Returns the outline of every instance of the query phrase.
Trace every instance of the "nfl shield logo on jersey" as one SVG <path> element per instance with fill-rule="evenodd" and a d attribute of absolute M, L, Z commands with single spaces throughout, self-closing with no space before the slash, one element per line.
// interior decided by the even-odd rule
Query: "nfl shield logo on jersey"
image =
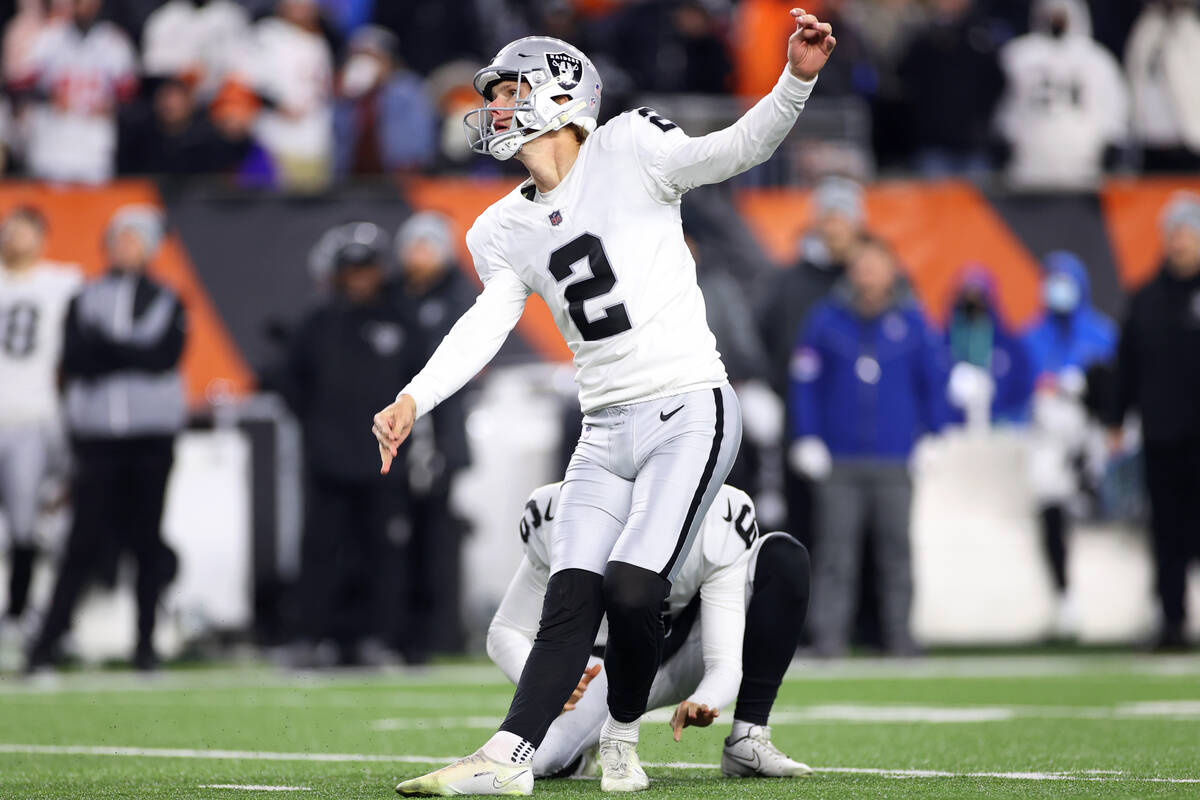
<path fill-rule="evenodd" d="M 562 221 L 562 215 L 560 210 L 555 210 L 549 214 L 549 219 L 553 227 L 554 226 L 558 226 Z"/>
<path fill-rule="evenodd" d="M 544 55 L 551 73 L 564 90 L 570 90 L 577 86 L 582 77 L 583 66 L 581 61 L 576 57 L 564 52 L 555 52 Z"/>

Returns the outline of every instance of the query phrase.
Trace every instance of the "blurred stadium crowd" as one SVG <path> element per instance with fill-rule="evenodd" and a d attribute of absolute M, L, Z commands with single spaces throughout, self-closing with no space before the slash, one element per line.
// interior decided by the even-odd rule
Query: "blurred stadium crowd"
<path fill-rule="evenodd" d="M 773 85 L 788 3 L 780 0 L 473 0 L 455 4 L 402 0 L 10 0 L 0 4 L 0 24 L 4 25 L 0 127 L 6 174 L 56 181 L 102 182 L 116 175 L 225 173 L 241 184 L 311 190 L 350 175 L 497 169 L 472 159 L 461 134 L 461 117 L 475 102 L 469 83 L 477 64 L 509 40 L 535 30 L 572 41 L 591 55 L 605 79 L 605 115 L 627 108 L 632 95 L 687 94 L 704 110 L 704 97 L 758 98 Z M 841 166 L 861 179 L 896 170 L 983 176 L 1002 168 L 1017 186 L 1089 186 L 1105 170 L 1194 170 L 1200 163 L 1200 114 L 1194 54 L 1200 45 L 1200 14 L 1191 0 L 818 0 L 808 5 L 838 29 L 839 57 L 821 76 L 815 107 L 846 112 L 833 122 L 865 151 Z M 718 102 L 705 114 L 722 117 Z"/>
<path fill-rule="evenodd" d="M 1200 171 L 1200 10 L 1189 0 L 927 0 L 822 0 L 807 7 L 834 23 L 840 44 L 810 106 L 866 110 L 865 155 L 825 163 L 803 233 L 789 267 L 737 275 L 720 257 L 738 247 L 709 212 L 683 215 L 709 308 L 709 321 L 744 408 L 746 441 L 729 481 L 758 499 L 760 516 L 808 543 L 815 559 L 810 644 L 819 655 L 842 656 L 850 645 L 868 541 L 881 642 L 893 654 L 917 653 L 909 625 L 913 590 L 909 535 L 912 476 L 926 438 L 951 426 L 1026 430 L 1045 546 L 1060 596 L 1062 628 L 1072 624 L 1065 549 L 1071 520 L 1113 513 L 1114 491 L 1146 479 L 1164 648 L 1183 647 L 1188 562 L 1200 555 L 1200 196 L 1180 193 L 1161 211 L 1162 268 L 1116 321 L 1092 308 L 1086 264 L 1070 251 L 1043 257 L 1042 313 L 1029 328 L 1014 329 L 998 311 L 994 274 L 981 264 L 966 264 L 955 277 L 949 318 L 933 320 L 917 301 L 895 251 L 869 229 L 860 181 L 895 173 L 1005 180 L 1018 189 L 1072 190 L 1094 186 L 1105 172 Z M 311 192 L 367 175 L 494 174 L 510 168 L 468 152 L 460 117 L 478 103 L 470 82 L 477 65 L 500 45 L 532 30 L 563 37 L 590 53 L 605 80 L 605 115 L 612 116 L 647 94 L 697 98 L 713 124 L 728 114 L 724 99 L 759 97 L 777 78 L 788 4 L 767 0 L 584 0 L 433 2 L 398 0 L 169 0 L 23 0 L 2 4 L 4 89 L 0 113 L 5 175 L 53 183 L 101 184 L 122 175 L 222 176 L 237 186 Z M 314 308 L 288 322 L 278 359 L 259 366 L 259 387 L 282 395 L 301 426 L 305 445 L 305 527 L 302 563 L 288 633 L 296 665 L 414 661 L 464 646 L 459 610 L 459 547 L 466 528 L 450 499 L 454 480 L 471 462 L 464 397 L 452 398 L 413 434 L 403 474 L 380 480 L 368 420 L 422 364 L 475 294 L 457 261 L 461 231 L 439 214 L 424 211 L 391 232 L 365 220 L 314 233 L 311 266 L 322 293 Z M 34 554 L 29 494 L 41 491 L 16 453 L 24 434 L 43 442 L 58 425 L 57 400 L 31 404 L 12 380 L 0 383 L 0 499 L 9 532 L 9 599 L 1 636 L 27 650 L 33 666 L 53 664 L 81 592 L 126 549 L 138 558 L 138 665 L 154 667 L 154 609 L 176 566 L 159 533 L 172 441 L 186 423 L 179 371 L 187 310 L 172 291 L 147 276 L 163 236 L 163 218 L 140 206 L 119 211 L 105 234 L 106 276 L 85 284 L 70 269 L 44 263 L 45 222 L 35 207 L 9 211 L 0 236 L 0 302 L 38 268 L 60 302 L 35 323 L 55 332 L 44 388 L 61 378 L 73 466 L 74 520 L 46 613 L 24 613 Z M 4 323 L 6 354 L 20 355 L 22 323 L 11 313 Z M 579 426 L 573 399 L 564 405 L 564 441 L 568 448 Z"/>

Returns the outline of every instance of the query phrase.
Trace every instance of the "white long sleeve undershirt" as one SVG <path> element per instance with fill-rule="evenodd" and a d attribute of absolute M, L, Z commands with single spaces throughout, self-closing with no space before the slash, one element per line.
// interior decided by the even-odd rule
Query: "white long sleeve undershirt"
<path fill-rule="evenodd" d="M 520 318 L 530 291 L 512 271 L 496 270 L 489 277 L 472 307 L 465 312 L 446 335 L 425 366 L 398 395 L 408 394 L 415 400 L 417 417 L 426 414 L 464 385 L 490 362 Z"/>
<path fill-rule="evenodd" d="M 539 627 L 541 613 L 548 580 L 548 571 L 533 564 L 529 557 L 525 556 L 518 567 L 489 626 L 486 639 L 486 650 L 489 657 L 513 683 L 517 683 L 530 653 Z"/>
<path fill-rule="evenodd" d="M 772 155 L 794 124 L 816 84 L 816 79 L 804 81 L 792 75 L 786 67 L 773 89 L 730 126 L 700 137 L 682 137 L 678 145 L 663 152 L 657 170 L 668 184 L 680 195 L 693 188 L 724 181 L 766 161 Z"/>
<path fill-rule="evenodd" d="M 736 698 L 742 678 L 742 650 L 745 621 L 745 590 L 746 572 L 744 562 L 721 567 L 703 581 L 701 588 L 700 632 L 704 672 L 700 683 L 687 700 L 713 708 L 721 708 L 728 705 Z"/>

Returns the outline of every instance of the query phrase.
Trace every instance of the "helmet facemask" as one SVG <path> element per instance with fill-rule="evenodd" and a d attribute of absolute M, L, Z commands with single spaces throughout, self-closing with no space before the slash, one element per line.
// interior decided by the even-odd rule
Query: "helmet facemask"
<path fill-rule="evenodd" d="M 507 160 L 517 153 L 523 144 L 549 132 L 558 130 L 573 122 L 582 129 L 585 135 L 595 128 L 595 120 L 591 117 L 578 115 L 589 107 L 588 101 L 581 98 L 572 99 L 571 94 L 546 68 L 497 73 L 499 78 L 489 83 L 484 92 L 485 105 L 466 114 L 463 121 L 466 134 L 473 151 L 490 154 L 498 160 Z M 516 81 L 518 95 L 510 106 L 491 106 L 494 85 L 507 80 Z M 508 130 L 496 130 L 494 112 L 512 111 Z M 519 96 L 523 85 L 530 89 L 524 96 Z M 560 95 L 568 98 L 564 104 L 557 101 Z"/>

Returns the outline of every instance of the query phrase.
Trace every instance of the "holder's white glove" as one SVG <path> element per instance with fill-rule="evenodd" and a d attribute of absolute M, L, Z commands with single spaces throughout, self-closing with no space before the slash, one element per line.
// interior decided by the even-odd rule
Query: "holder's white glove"
<path fill-rule="evenodd" d="M 803 437 L 793 443 L 789 451 L 789 463 L 794 471 L 811 479 L 817 481 L 825 479 L 830 475 L 832 468 L 832 460 L 830 452 L 824 442 L 818 437 Z"/>
<path fill-rule="evenodd" d="M 753 380 L 739 384 L 736 391 L 741 406 L 743 430 L 752 443 L 761 447 L 778 445 L 783 435 L 785 411 L 783 402 L 764 381 Z"/>

